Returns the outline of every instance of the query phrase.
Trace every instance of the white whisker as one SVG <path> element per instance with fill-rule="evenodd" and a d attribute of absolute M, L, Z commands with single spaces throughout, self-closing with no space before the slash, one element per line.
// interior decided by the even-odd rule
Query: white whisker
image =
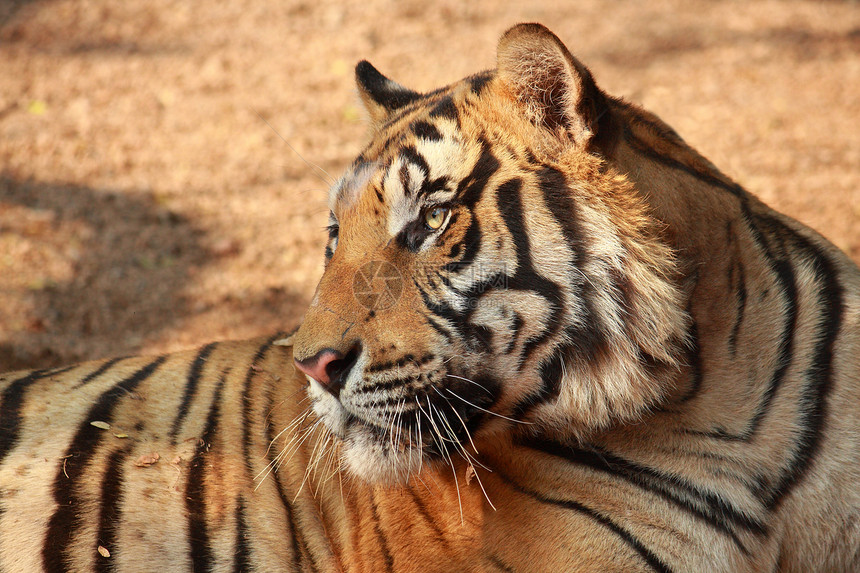
<path fill-rule="evenodd" d="M 489 389 L 482 385 L 470 379 L 461 376 L 450 374 L 446 374 L 446 378 L 447 377 L 458 379 L 472 384 L 480 388 L 486 392 L 491 396 L 493 396 Z"/>
<path fill-rule="evenodd" d="M 525 425 L 532 425 L 533 423 L 512 418 L 491 411 L 476 405 L 463 398 L 447 388 L 444 389 L 456 398 L 473 407 L 484 412 L 507 420 L 513 422 Z"/>
<path fill-rule="evenodd" d="M 456 469 L 452 458 L 448 452 L 448 450 L 444 443 L 445 439 L 438 428 L 432 416 L 433 408 L 428 396 L 426 396 L 427 400 L 428 408 L 430 412 L 430 421 L 440 439 L 439 443 L 451 468 L 455 483 L 455 488 L 457 493 L 459 510 L 461 519 L 461 525 L 464 525 L 464 519 L 461 495 L 460 492 Z M 459 443 L 455 440 L 453 440 L 454 445 Z"/>
<path fill-rule="evenodd" d="M 263 117 L 259 112 L 255 112 L 258 116 L 297 156 L 309 167 L 316 170 L 315 175 L 328 185 L 333 186 L 337 181 L 321 167 L 307 160 Z M 319 175 L 321 172 L 323 176 Z"/>

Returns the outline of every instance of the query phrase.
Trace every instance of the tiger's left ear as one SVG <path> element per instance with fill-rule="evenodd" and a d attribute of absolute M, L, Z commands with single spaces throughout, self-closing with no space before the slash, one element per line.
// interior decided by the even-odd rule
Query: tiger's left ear
<path fill-rule="evenodd" d="M 356 82 L 360 96 L 369 114 L 373 124 L 379 124 L 392 112 L 420 98 L 421 94 L 408 89 L 382 75 L 375 67 L 365 60 L 361 60 L 357 65 L 355 69 Z"/>
<path fill-rule="evenodd" d="M 608 109 L 607 97 L 597 87 L 588 69 L 572 55 L 558 37 L 541 24 L 518 24 L 507 31 L 499 41 L 497 56 L 498 75 L 511 91 L 524 112 L 534 124 L 544 127 L 558 137 L 582 147 L 588 147 L 597 134 L 599 121 Z"/>

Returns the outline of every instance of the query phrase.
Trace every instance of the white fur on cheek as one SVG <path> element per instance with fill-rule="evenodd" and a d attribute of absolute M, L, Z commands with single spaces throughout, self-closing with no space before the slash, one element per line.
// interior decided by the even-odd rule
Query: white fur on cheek
<path fill-rule="evenodd" d="M 332 433 L 342 438 L 345 437 L 348 417 L 348 414 L 340 402 L 332 395 L 323 388 L 321 384 L 311 377 L 307 377 L 310 383 L 307 392 L 312 401 L 314 413 L 318 416 Z"/>

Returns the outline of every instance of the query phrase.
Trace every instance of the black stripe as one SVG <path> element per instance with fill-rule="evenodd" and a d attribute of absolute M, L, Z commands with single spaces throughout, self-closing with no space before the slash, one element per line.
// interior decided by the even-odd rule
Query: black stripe
<path fill-rule="evenodd" d="M 406 488 L 405 490 L 410 496 L 416 508 L 430 529 L 432 529 L 434 536 L 434 540 L 448 548 L 450 548 L 448 540 L 437 522 L 429 512 L 423 501 L 415 492 L 413 488 Z"/>
<path fill-rule="evenodd" d="M 129 454 L 130 446 L 115 451 L 108 457 L 106 469 L 101 482 L 101 489 L 97 545 L 103 546 L 110 552 L 111 556 L 107 558 L 100 556 L 96 557 L 95 570 L 101 573 L 107 573 L 115 570 L 117 546 L 117 525 L 121 523 L 122 515 L 122 504 L 124 499 L 122 486 L 125 478 L 123 468 L 125 461 Z M 97 546 L 93 550 L 93 554 L 97 555 Z"/>
<path fill-rule="evenodd" d="M 701 390 L 703 378 L 703 370 L 698 328 L 698 323 L 691 319 L 688 331 L 689 346 L 687 354 L 687 362 L 691 368 L 690 381 L 690 386 L 686 393 L 681 397 L 680 402 L 686 402 L 697 396 Z M 689 307 L 686 314 L 692 317 Z"/>
<path fill-rule="evenodd" d="M 109 423 L 113 421 L 113 413 L 120 400 L 128 397 L 140 383 L 149 378 L 166 360 L 166 355 L 157 358 L 108 390 L 102 393 L 84 417 L 58 468 L 54 481 L 52 491 L 57 508 L 49 521 L 43 544 L 42 560 L 45 570 L 51 573 L 68 571 L 69 548 L 82 523 L 81 500 L 76 487 L 102 440 L 106 432 L 91 425 L 90 421 L 103 421 Z"/>
<path fill-rule="evenodd" d="M 703 166 L 701 170 L 681 162 L 673 157 L 661 154 L 652 147 L 634 135 L 629 126 L 624 126 L 624 138 L 633 150 L 673 169 L 682 171 L 704 182 L 722 189 L 738 197 L 745 198 L 747 195 L 745 190 L 735 183 L 722 178 L 722 174 L 718 172 L 705 171 Z M 695 151 L 685 145 L 681 139 L 675 135 L 678 141 L 670 140 L 672 144 L 691 154 L 698 155 Z M 706 160 L 701 159 L 704 165 Z M 636 119 L 641 122 L 641 118 Z"/>
<path fill-rule="evenodd" d="M 541 361 L 539 368 L 539 373 L 542 383 L 542 387 L 539 395 L 535 396 L 529 405 L 532 405 L 556 398 L 560 395 L 562 377 L 565 370 L 566 352 L 555 351 L 546 359 Z"/>
<path fill-rule="evenodd" d="M 70 370 L 76 366 L 71 366 L 58 369 L 44 369 L 33 371 L 24 376 L 13 381 L 5 388 L 0 399 L 0 464 L 18 442 L 21 422 L 21 411 L 26 393 L 30 386 L 36 382 L 57 374 Z"/>
<path fill-rule="evenodd" d="M 469 83 L 471 92 L 479 98 L 489 82 L 495 77 L 495 73 L 492 71 L 485 71 L 471 76 L 465 80 Z"/>
<path fill-rule="evenodd" d="M 252 420 L 252 406 L 251 383 L 257 371 L 259 363 L 270 349 L 275 341 L 284 338 L 284 333 L 282 332 L 271 337 L 263 344 L 259 347 L 247 369 L 243 385 L 242 398 L 242 444 L 243 458 L 249 479 L 252 479 L 255 474 L 254 465 L 254 460 L 259 458 L 251 454 L 252 438 L 252 429 L 254 426 Z"/>
<path fill-rule="evenodd" d="M 409 170 L 410 162 L 404 160 L 401 164 L 400 168 L 398 172 L 398 176 L 403 193 L 404 196 L 409 197 L 414 196 L 413 187 Z"/>
<path fill-rule="evenodd" d="M 547 497 L 535 491 L 526 488 L 515 482 L 509 477 L 497 470 L 495 474 L 515 490 L 534 499 L 539 502 L 548 505 L 552 505 L 583 514 L 607 528 L 618 536 L 628 547 L 634 551 L 654 570 L 661 573 L 671 573 L 672 569 L 647 547 L 632 533 L 597 511 L 573 500 L 555 499 Z"/>
<path fill-rule="evenodd" d="M 430 118 L 445 118 L 455 121 L 459 126 L 459 112 L 453 100 L 453 96 L 447 95 L 440 98 L 438 102 L 434 105 L 429 114 Z"/>
<path fill-rule="evenodd" d="M 474 212 L 471 212 L 468 226 L 463 236 L 462 243 L 465 247 L 462 257 L 457 261 L 443 268 L 449 272 L 458 272 L 472 266 L 475 262 L 477 254 L 480 248 L 483 236 L 480 222 Z"/>
<path fill-rule="evenodd" d="M 214 556 L 207 525 L 205 480 L 206 476 L 206 455 L 218 430 L 222 393 L 230 369 L 223 371 L 215 389 L 207 417 L 206 424 L 198 442 L 195 453 L 190 463 L 185 491 L 185 501 L 188 523 L 189 555 L 194 572 L 204 572 L 211 571 L 214 565 Z"/>
<path fill-rule="evenodd" d="M 334 220 L 334 216 L 330 212 L 330 224 L 326 227 L 327 233 L 329 240 L 333 240 L 338 238 L 339 232 L 339 224 Z"/>
<path fill-rule="evenodd" d="M 499 161 L 493 154 L 489 143 L 482 137 L 480 138 L 481 148 L 481 153 L 470 174 L 458 183 L 457 195 L 461 203 L 469 208 L 473 208 L 481 198 L 490 178 L 500 169 L 501 165 Z"/>
<path fill-rule="evenodd" d="M 536 172 L 539 183 L 539 188 L 543 196 L 544 202 L 561 229 L 566 244 L 581 261 L 586 254 L 586 243 L 577 224 L 579 218 L 578 207 L 572 196 L 565 175 L 560 171 L 554 168 L 544 166 Z"/>
<path fill-rule="evenodd" d="M 250 548 L 248 545 L 248 539 L 249 535 L 245 518 L 245 513 L 244 500 L 240 497 L 237 504 L 235 515 L 236 538 L 234 548 L 234 560 L 233 569 L 235 573 L 248 573 L 252 570 L 250 556 Z"/>
<path fill-rule="evenodd" d="M 125 359 L 127 357 L 117 357 L 109 360 L 103 363 L 95 370 L 83 378 L 71 388 L 75 390 L 83 386 L 88 384 L 103 375 L 119 362 Z"/>
<path fill-rule="evenodd" d="M 495 567 L 501 571 L 505 573 L 515 573 L 515 570 L 510 566 L 503 562 L 497 555 L 491 555 L 487 558 L 491 565 Z"/>
<path fill-rule="evenodd" d="M 767 412 L 790 367 L 794 353 L 794 334 L 797 327 L 798 305 L 798 293 L 793 266 L 786 253 L 783 245 L 781 256 L 776 257 L 763 238 L 759 235 L 759 244 L 765 251 L 765 256 L 780 285 L 780 289 L 786 301 L 785 320 L 782 337 L 779 345 L 778 366 L 766 390 L 762 401 L 749 425 L 740 435 L 741 439 L 748 440 L 754 435 Z M 745 200 L 743 207 L 745 218 L 749 217 L 749 221 L 753 229 L 759 229 L 755 223 L 756 217 L 750 213 L 748 204 Z M 771 237 L 778 238 L 782 235 L 781 230 L 774 226 L 770 226 Z M 768 219 L 758 218 L 759 222 L 767 225 Z"/>
<path fill-rule="evenodd" d="M 170 438 L 171 445 L 176 445 L 176 441 L 178 433 L 184 421 L 188 414 L 191 401 L 195 397 L 200 380 L 206 361 L 218 344 L 214 342 L 201 348 L 191 365 L 189 372 L 187 376 L 183 395 L 175 418 L 168 434 Z"/>
<path fill-rule="evenodd" d="M 565 244 L 570 249 L 572 256 L 570 263 L 574 268 L 570 278 L 577 289 L 583 312 L 577 323 L 566 328 L 569 342 L 556 350 L 556 356 L 551 357 L 551 361 L 571 362 L 577 360 L 593 362 L 606 352 L 609 337 L 608 330 L 596 310 L 594 299 L 596 295 L 595 288 L 592 281 L 583 279 L 584 273 L 583 269 L 590 257 L 586 242 L 580 231 L 578 207 L 571 194 L 565 175 L 558 170 L 550 167 L 542 167 L 537 173 L 544 202 L 561 229 Z M 625 294 L 624 277 L 615 276 L 615 290 L 621 295 Z M 623 295 L 615 299 L 628 300 Z M 628 303 L 625 311 L 630 312 L 631 308 Z"/>
<path fill-rule="evenodd" d="M 375 495 L 371 490 L 371 508 L 373 519 L 373 527 L 378 539 L 380 549 L 384 558 L 386 566 L 385 570 L 393 573 L 394 569 L 394 561 L 390 551 L 386 537 L 382 531 L 378 511 L 378 507 Z"/>
<path fill-rule="evenodd" d="M 412 123 L 410 127 L 413 133 L 419 138 L 434 141 L 442 140 L 442 135 L 434 125 L 424 120 L 419 120 Z"/>
<path fill-rule="evenodd" d="M 782 472 L 777 481 L 767 492 L 766 505 L 771 510 L 775 510 L 796 484 L 801 481 L 817 455 L 826 426 L 827 412 L 827 401 L 833 386 L 833 358 L 835 344 L 842 326 L 844 309 L 843 290 L 834 264 L 824 252 L 800 234 L 794 233 L 792 238 L 796 246 L 805 252 L 822 286 L 818 290 L 821 313 L 817 326 L 817 334 L 809 338 L 816 341 L 812 362 L 804 373 L 807 383 L 803 390 L 797 407 L 800 419 L 800 432 L 796 439 L 797 449 L 793 454 L 789 466 Z M 785 228 L 783 223 L 769 216 L 767 223 L 772 226 Z"/>
<path fill-rule="evenodd" d="M 387 131 L 389 127 L 399 122 L 408 116 L 413 114 L 418 111 L 427 109 L 440 103 L 445 98 L 451 99 L 450 95 L 446 96 L 442 94 L 450 91 L 450 87 L 443 87 L 424 94 L 419 94 L 415 100 L 400 108 L 390 112 L 388 116 L 377 130 L 379 132 Z"/>
<path fill-rule="evenodd" d="M 447 176 L 441 176 L 434 179 L 426 179 L 422 184 L 419 190 L 420 195 L 424 196 L 439 192 L 449 191 L 450 178 Z M 448 224 L 450 226 L 454 224 L 455 218 L 453 214 Z"/>
<path fill-rule="evenodd" d="M 416 287 L 426 308 L 433 314 L 446 320 L 456 335 L 462 337 L 462 333 L 459 321 L 460 315 L 447 301 L 443 300 L 438 302 L 431 299 L 429 294 L 413 277 L 413 283 Z"/>
<path fill-rule="evenodd" d="M 507 287 L 512 290 L 525 290 L 536 293 L 547 301 L 550 311 L 550 315 L 542 331 L 526 339 L 523 343 L 519 361 L 521 367 L 536 349 L 559 331 L 563 312 L 561 287 L 535 271 L 532 262 L 530 240 L 525 223 L 521 193 L 522 179 L 511 179 L 500 185 L 496 192 L 497 209 L 513 241 L 517 260 L 516 270 L 513 276 L 509 277 Z M 547 367 L 541 369 L 548 378 L 542 378 L 542 386 L 515 405 L 514 416 L 523 416 L 536 405 L 557 397 L 560 391 L 560 373 L 562 356 L 551 358 Z M 555 370 L 552 366 L 558 366 L 558 377 Z"/>
<path fill-rule="evenodd" d="M 716 493 L 700 489 L 685 479 L 677 475 L 663 473 L 657 469 L 630 461 L 605 450 L 595 448 L 588 450 L 566 446 L 549 440 L 537 438 L 523 441 L 520 445 L 623 480 L 639 488 L 655 494 L 691 515 L 700 519 L 729 537 L 743 553 L 749 555 L 749 552 L 729 524 L 758 535 L 765 535 L 768 531 L 767 525 L 754 517 L 746 514 L 736 508 Z"/>
<path fill-rule="evenodd" d="M 524 323 L 522 316 L 514 310 L 512 324 L 509 330 L 510 340 L 504 352 L 505 354 L 509 354 L 514 351 L 522 327 Z"/>
<path fill-rule="evenodd" d="M 302 549 L 300 546 L 302 539 L 296 525 L 296 520 L 291 500 L 283 486 L 278 469 L 275 448 L 269 448 L 268 461 L 275 469 L 270 475 L 274 481 L 274 483 L 285 512 L 287 522 L 289 526 L 289 536 L 292 546 L 293 563 L 292 571 L 302 571 Z M 271 422 L 269 422 L 266 427 L 267 439 L 269 444 L 273 444 L 276 436 L 281 430 L 276 431 Z M 271 411 L 273 402 L 270 389 L 267 398 L 268 407 L 266 411 Z M 312 570 L 316 571 L 317 567 L 311 562 Z"/>
<path fill-rule="evenodd" d="M 451 247 L 447 257 L 451 259 L 457 258 L 460 253 L 462 249 L 462 243 L 454 243 Z M 449 226 L 453 226 L 457 218 L 456 213 L 452 215 L 450 221 Z M 446 263 L 445 269 L 449 271 L 448 266 Z M 455 265 L 460 263 L 448 263 Z"/>
<path fill-rule="evenodd" d="M 399 153 L 403 160 L 404 165 L 411 164 L 419 168 L 423 173 L 425 177 L 428 176 L 430 171 L 429 166 L 425 158 L 417 150 L 413 145 L 406 145 L 400 149 Z M 409 193 L 410 189 L 405 189 L 405 193 Z"/>
<path fill-rule="evenodd" d="M 431 299 L 429 294 L 413 277 L 413 282 L 422 297 L 423 302 L 428 311 L 446 320 L 449 326 L 454 332 L 450 335 L 446 333 L 442 326 L 435 323 L 430 317 L 426 317 L 430 325 L 444 336 L 451 339 L 454 334 L 464 342 L 471 346 L 476 351 L 490 352 L 492 332 L 484 326 L 469 323 L 469 318 L 478 305 L 468 303 L 463 311 L 458 311 L 445 300 L 435 301 Z M 481 291 L 481 284 L 477 284 L 475 290 L 457 294 L 469 300 L 476 300 Z"/>
<path fill-rule="evenodd" d="M 446 329 L 430 316 L 426 316 L 425 318 L 427 322 L 431 327 L 445 338 L 448 343 L 453 342 L 454 338 L 453 334 Z"/>
<path fill-rule="evenodd" d="M 463 237 L 462 243 L 465 247 L 457 269 L 462 269 L 475 262 L 483 238 L 480 222 L 473 209 L 481 199 L 490 179 L 501 167 L 499 160 L 492 154 L 491 147 L 484 138 L 481 138 L 481 153 L 469 175 L 459 182 L 456 193 L 457 198 L 461 204 L 469 209 L 470 217 L 469 224 Z"/>
<path fill-rule="evenodd" d="M 728 342 L 730 353 L 733 359 L 736 354 L 738 336 L 744 319 L 747 299 L 746 280 L 744 266 L 741 260 L 737 257 L 730 267 L 730 274 L 729 285 L 734 289 L 736 304 L 736 318 Z"/>

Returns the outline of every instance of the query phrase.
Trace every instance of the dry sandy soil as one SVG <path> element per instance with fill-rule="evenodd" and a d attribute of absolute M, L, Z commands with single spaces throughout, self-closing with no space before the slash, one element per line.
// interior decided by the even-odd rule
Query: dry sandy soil
<path fill-rule="evenodd" d="M 817 228 L 856 260 L 860 260 L 860 5 L 844 1 L 638 1 L 514 2 L 406 1 L 367 0 L 362 2 L 241 0 L 198 2 L 178 0 L 0 0 L 0 370 L 183 347 L 214 339 L 244 337 L 296 326 L 320 276 L 326 216 L 326 172 L 336 177 L 362 145 L 366 130 L 352 82 L 352 66 L 363 57 L 405 85 L 425 91 L 493 65 L 498 35 L 518 20 L 546 22 L 587 65 L 607 91 L 644 104 L 672 124 L 690 143 L 767 202 Z"/>

